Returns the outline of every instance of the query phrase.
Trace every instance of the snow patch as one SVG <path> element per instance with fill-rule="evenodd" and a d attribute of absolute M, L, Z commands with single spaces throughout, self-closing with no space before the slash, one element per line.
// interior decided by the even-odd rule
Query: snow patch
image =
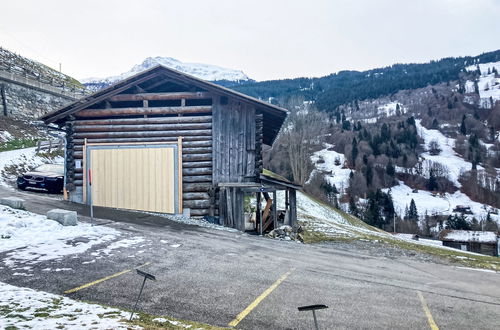
<path fill-rule="evenodd" d="M 325 143 L 325 149 L 316 152 L 311 156 L 311 160 L 315 166 L 315 170 L 311 174 L 309 181 L 318 171 L 324 173 L 326 178 L 330 184 L 335 185 L 338 191 L 343 194 L 348 187 L 349 183 L 349 177 L 351 170 L 345 166 L 346 161 L 344 154 L 331 150 L 334 145 Z"/>
<path fill-rule="evenodd" d="M 84 252 L 94 245 L 110 241 L 120 234 L 117 230 L 102 226 L 91 226 L 90 224 L 80 223 L 75 226 L 63 226 L 54 220 L 49 220 L 44 216 L 25 211 L 17 210 L 4 206 L 0 207 L 0 233 L 2 237 L 11 237 L 7 239 L 0 239 L 0 252 L 7 252 L 2 261 L 6 266 L 13 267 L 19 262 L 26 263 L 35 264 L 43 261 L 60 259 L 65 256 Z"/>
<path fill-rule="evenodd" d="M 4 328 L 13 327 L 20 329 L 22 328 L 43 329 L 54 329 L 63 327 L 70 329 L 82 329 L 93 328 L 106 329 L 141 329 L 138 327 L 134 327 L 119 320 L 128 318 L 129 314 L 117 309 L 78 301 L 62 296 L 21 287 L 14 286 L 0 282 L 0 305 L 7 306 L 0 315 L 0 327 Z M 47 316 L 42 316 L 42 310 L 47 312 Z"/>

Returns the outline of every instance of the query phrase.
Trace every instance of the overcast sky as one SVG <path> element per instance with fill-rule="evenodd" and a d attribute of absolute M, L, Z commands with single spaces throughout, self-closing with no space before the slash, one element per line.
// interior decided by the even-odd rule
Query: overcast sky
<path fill-rule="evenodd" d="M 0 46 L 37 60 L 55 68 L 61 63 L 63 72 L 78 78 L 95 76 L 102 77 L 122 73 L 151 56 L 173 57 L 182 61 L 212 64 L 242 70 L 253 79 L 261 80 L 309 76 L 320 76 L 346 69 L 363 70 L 397 63 L 420 62 L 451 56 L 475 55 L 500 48 L 500 0 L 266 0 L 199 0 L 142 0 L 138 1 L 116 0 L 13 0 L 1 2 L 0 11 Z"/>

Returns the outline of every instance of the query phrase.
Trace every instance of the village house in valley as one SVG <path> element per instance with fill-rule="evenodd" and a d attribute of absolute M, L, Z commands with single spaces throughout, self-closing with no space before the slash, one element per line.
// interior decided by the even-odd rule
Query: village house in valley
<path fill-rule="evenodd" d="M 500 239 L 496 232 L 482 231 L 454 230 L 443 230 L 440 234 L 439 239 L 443 242 L 443 246 L 451 247 L 465 251 L 474 252 L 494 256 L 499 256 L 499 241 Z"/>
<path fill-rule="evenodd" d="M 262 230 L 274 228 L 280 216 L 276 207 L 277 190 L 285 190 L 285 210 L 281 210 L 281 219 L 292 225 L 296 218 L 296 190 L 299 186 L 263 171 L 262 160 L 262 144 L 272 145 L 287 115 L 286 110 L 220 86 L 162 66 L 156 66 L 43 116 L 42 120 L 47 124 L 55 124 L 66 132 L 66 162 L 65 188 L 69 201 L 107 207 L 173 214 L 179 214 L 189 210 L 190 215 L 215 217 L 221 224 L 243 230 L 249 225 L 245 223 L 244 196 L 263 197 L 267 201 L 263 210 L 257 202 L 255 229 Z"/>

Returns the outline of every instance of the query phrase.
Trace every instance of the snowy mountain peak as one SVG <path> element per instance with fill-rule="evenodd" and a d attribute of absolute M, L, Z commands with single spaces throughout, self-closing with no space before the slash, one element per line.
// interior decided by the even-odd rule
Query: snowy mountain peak
<path fill-rule="evenodd" d="M 104 78 L 89 78 L 80 80 L 91 89 L 99 89 L 153 67 L 158 65 L 162 65 L 173 69 L 196 77 L 204 80 L 211 81 L 225 80 L 232 81 L 245 81 L 250 79 L 245 73 L 240 70 L 230 69 L 208 64 L 196 63 L 188 63 L 182 62 L 174 58 L 157 56 L 158 57 L 148 57 L 140 64 L 136 65 L 129 71 L 116 76 L 112 76 Z"/>

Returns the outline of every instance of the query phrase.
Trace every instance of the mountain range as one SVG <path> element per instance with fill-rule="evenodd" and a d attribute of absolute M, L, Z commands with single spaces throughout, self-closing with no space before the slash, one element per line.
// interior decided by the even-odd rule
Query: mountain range
<path fill-rule="evenodd" d="M 221 81 L 230 82 L 251 81 L 251 79 L 241 70 L 230 69 L 208 64 L 198 63 L 186 63 L 170 57 L 164 57 L 159 56 L 155 57 L 148 57 L 140 64 L 133 66 L 131 70 L 118 75 L 101 78 L 93 77 L 80 80 L 89 89 L 94 90 L 98 90 L 143 71 L 158 65 L 162 65 L 207 81 Z"/>

